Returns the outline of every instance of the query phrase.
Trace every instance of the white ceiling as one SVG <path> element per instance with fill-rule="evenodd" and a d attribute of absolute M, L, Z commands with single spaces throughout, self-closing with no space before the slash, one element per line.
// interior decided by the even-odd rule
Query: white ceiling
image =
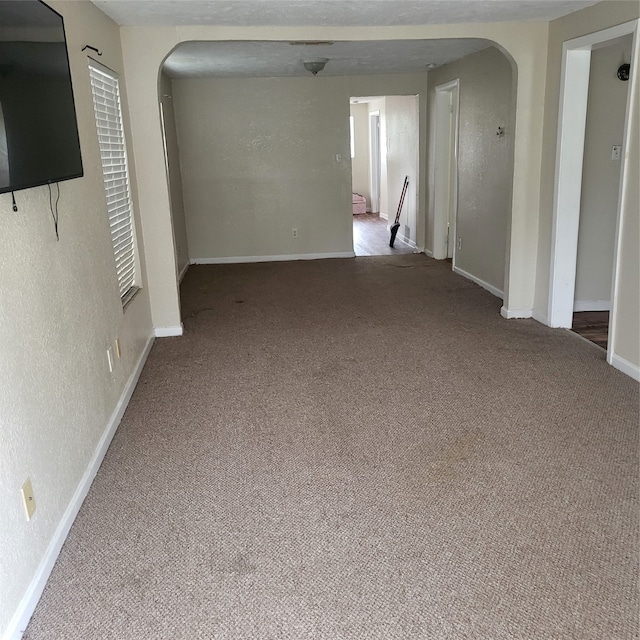
<path fill-rule="evenodd" d="M 120 25 L 156 26 L 161 25 L 283 26 L 321 25 L 332 26 L 377 26 L 542 20 L 548 21 L 596 3 L 597 0 L 91 0 L 104 12 Z"/>
<path fill-rule="evenodd" d="M 91 0 L 94 4 L 120 25 L 143 26 L 180 26 L 203 25 L 235 27 L 296 26 L 377 26 L 525 21 L 548 21 L 594 4 L 598 0 Z M 265 77 L 310 75 L 302 65 L 303 60 L 318 57 L 330 60 L 321 75 L 340 75 L 393 73 L 425 71 L 427 63 L 445 64 L 486 47 L 490 43 L 476 39 L 411 41 L 403 40 L 336 42 L 328 46 L 294 46 L 287 42 L 248 41 L 192 42 L 180 44 L 165 62 L 165 69 L 171 77 Z"/>

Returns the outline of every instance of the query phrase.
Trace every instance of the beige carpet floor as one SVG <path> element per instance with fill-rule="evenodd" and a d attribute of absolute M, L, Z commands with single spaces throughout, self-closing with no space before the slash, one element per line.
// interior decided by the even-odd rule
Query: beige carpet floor
<path fill-rule="evenodd" d="M 185 336 L 156 341 L 125 417 L 67 541 L 25 636 L 29 640 L 155 639 L 290 640 L 527 639 L 625 640 L 638 637 L 638 384 L 605 364 L 603 351 L 568 331 L 548 329 L 532 320 L 506 321 L 499 316 L 500 300 L 422 254 L 330 261 L 191 267 L 182 286 Z"/>

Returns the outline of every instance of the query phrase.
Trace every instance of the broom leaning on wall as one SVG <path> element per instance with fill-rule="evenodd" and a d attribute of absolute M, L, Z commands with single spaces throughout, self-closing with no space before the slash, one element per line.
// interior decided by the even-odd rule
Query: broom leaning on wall
<path fill-rule="evenodd" d="M 408 176 L 405 176 L 404 182 L 400 199 L 394 223 L 391 227 L 390 231 L 391 231 L 389 246 L 393 248 L 396 236 L 400 226 L 399 221 L 405 197 L 408 186 Z"/>

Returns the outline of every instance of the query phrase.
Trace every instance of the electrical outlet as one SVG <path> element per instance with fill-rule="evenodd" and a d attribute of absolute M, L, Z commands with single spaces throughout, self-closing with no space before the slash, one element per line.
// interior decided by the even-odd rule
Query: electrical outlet
<path fill-rule="evenodd" d="M 462 247 L 462 239 L 463 238 L 459 237 L 457 239 L 457 248 L 459 251 Z"/>
<path fill-rule="evenodd" d="M 121 346 L 119 338 L 115 338 L 115 354 L 117 359 L 121 359 Z"/>
<path fill-rule="evenodd" d="M 31 482 L 28 477 L 23 485 L 21 491 L 27 519 L 30 521 L 36 509 L 35 499 Z"/>
<path fill-rule="evenodd" d="M 297 239 L 298 237 L 298 229 L 296 228 L 292 228 L 292 237 L 293 239 Z"/>
<path fill-rule="evenodd" d="M 113 373 L 114 367 L 114 360 L 113 347 L 109 347 L 107 350 L 107 356 L 109 371 L 111 373 Z"/>

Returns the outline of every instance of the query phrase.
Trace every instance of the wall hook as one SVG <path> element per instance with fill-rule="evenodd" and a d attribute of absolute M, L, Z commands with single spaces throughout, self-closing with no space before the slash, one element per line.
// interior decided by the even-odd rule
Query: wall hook
<path fill-rule="evenodd" d="M 82 49 L 83 53 L 86 49 L 89 49 L 95 52 L 98 56 L 102 56 L 102 52 L 100 51 L 96 48 L 90 45 L 85 45 Z"/>
<path fill-rule="evenodd" d="M 499 126 L 496 134 L 498 138 L 504 137 L 505 133 L 505 128 L 501 126 Z"/>

